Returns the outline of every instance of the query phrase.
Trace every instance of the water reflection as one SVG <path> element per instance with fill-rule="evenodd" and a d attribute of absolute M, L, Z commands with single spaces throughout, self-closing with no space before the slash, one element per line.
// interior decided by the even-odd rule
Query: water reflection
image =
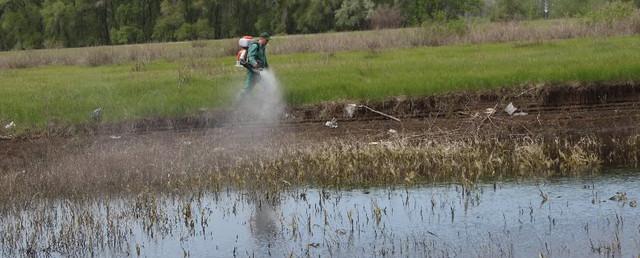
<path fill-rule="evenodd" d="M 633 172 L 580 179 L 555 179 L 543 181 L 507 182 L 480 184 L 470 191 L 457 185 L 437 185 L 406 188 L 384 188 L 361 190 L 332 191 L 319 189 L 293 189 L 280 193 L 233 191 L 192 196 L 146 196 L 106 197 L 102 199 L 81 201 L 69 200 L 35 202 L 31 207 L 6 210 L 0 217 L 0 241 L 3 257 L 14 257 L 34 255 L 58 257 L 63 256 L 92 256 L 103 257 L 135 255 L 152 257 L 201 256 L 326 256 L 349 257 L 392 256 L 470 257 L 632 257 L 640 254 L 640 209 L 631 205 L 639 199 L 640 176 Z"/>
<path fill-rule="evenodd" d="M 277 235 L 280 230 L 277 223 L 280 212 L 280 206 L 279 201 L 268 200 L 261 196 L 257 197 L 251 198 L 250 202 L 253 202 L 254 207 L 252 210 L 250 219 L 251 233 L 254 240 L 254 244 L 257 246 L 273 246 L 275 241 L 278 237 Z"/>

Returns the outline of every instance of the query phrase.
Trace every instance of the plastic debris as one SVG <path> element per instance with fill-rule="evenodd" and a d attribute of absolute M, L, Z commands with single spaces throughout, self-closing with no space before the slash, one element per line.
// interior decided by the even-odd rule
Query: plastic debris
<path fill-rule="evenodd" d="M 101 121 L 102 117 L 102 108 L 100 107 L 92 111 L 91 116 L 91 118 L 95 121 Z"/>
<path fill-rule="evenodd" d="M 121 136 L 117 136 L 113 135 L 109 137 L 112 139 L 116 139 L 115 140 L 123 138 Z"/>
<path fill-rule="evenodd" d="M 285 119 L 295 119 L 295 116 L 294 115 L 289 113 L 285 113 L 284 116 Z"/>
<path fill-rule="evenodd" d="M 505 107 L 504 111 L 511 116 L 515 114 L 514 113 L 519 109 L 517 108 L 512 104 L 514 103 L 510 103 Z"/>
<path fill-rule="evenodd" d="M 518 108 L 513 105 L 513 103 L 509 103 L 505 108 L 504 111 L 511 116 L 525 116 L 529 114 L 527 113 L 522 111 L 518 111 Z"/>
<path fill-rule="evenodd" d="M 396 135 L 398 134 L 397 130 L 393 129 L 389 129 L 388 132 L 389 134 Z"/>
<path fill-rule="evenodd" d="M 334 116 L 334 118 L 331 119 L 333 120 L 328 121 L 324 124 L 325 126 L 333 129 L 338 128 L 338 125 L 337 120 Z"/>
<path fill-rule="evenodd" d="M 354 116 L 357 106 L 356 104 L 347 104 L 344 109 L 345 113 L 346 113 L 347 117 L 352 118 Z"/>
<path fill-rule="evenodd" d="M 16 124 L 15 125 L 14 121 L 11 121 L 10 123 L 4 126 L 4 129 L 8 130 L 7 133 L 10 132 L 11 132 L 12 129 L 15 128 Z M 10 134 L 8 135 L 0 135 L 0 140 L 10 140 L 14 139 L 14 136 Z"/>
<path fill-rule="evenodd" d="M 15 127 L 15 123 L 12 121 L 3 128 L 7 129 L 11 129 Z"/>

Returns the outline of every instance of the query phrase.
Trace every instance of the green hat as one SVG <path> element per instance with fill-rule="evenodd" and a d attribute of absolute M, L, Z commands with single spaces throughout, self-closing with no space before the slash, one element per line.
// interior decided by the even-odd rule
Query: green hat
<path fill-rule="evenodd" d="M 271 35 L 267 32 L 262 32 L 260 35 L 260 37 L 265 38 L 268 40 L 270 40 Z"/>

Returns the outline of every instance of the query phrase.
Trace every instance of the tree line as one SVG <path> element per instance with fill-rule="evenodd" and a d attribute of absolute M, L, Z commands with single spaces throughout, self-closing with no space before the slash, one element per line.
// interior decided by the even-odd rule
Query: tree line
<path fill-rule="evenodd" d="M 611 1 L 631 1 L 640 6 L 639 0 L 0 0 L 0 50 L 90 46 L 99 45 L 228 38 L 267 31 L 276 34 L 293 34 L 410 26 L 418 26 L 426 22 L 478 17 L 496 20 L 533 19 L 543 17 L 545 2 L 550 8 L 552 18 L 579 15 L 600 4 Z"/>

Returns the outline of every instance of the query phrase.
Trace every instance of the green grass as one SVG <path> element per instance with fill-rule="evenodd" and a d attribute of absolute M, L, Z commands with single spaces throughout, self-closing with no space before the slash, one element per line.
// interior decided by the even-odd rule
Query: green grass
<path fill-rule="evenodd" d="M 433 47 L 353 52 L 295 54 L 270 56 L 270 62 L 282 83 L 286 100 L 289 104 L 296 105 L 335 100 L 375 100 L 397 95 L 420 96 L 452 91 L 485 89 L 543 82 L 558 83 L 572 81 L 640 81 L 640 36 L 626 36 L 625 37 L 576 39 L 530 44 L 511 43 Z M 244 71 L 233 68 L 233 57 L 212 59 L 186 59 L 175 61 L 155 61 L 147 65 L 139 72 L 132 71 L 133 63 L 98 67 L 74 66 L 50 66 L 24 69 L 0 70 L 0 122 L 16 121 L 19 130 L 31 128 L 42 129 L 49 123 L 64 125 L 88 122 L 90 112 L 97 107 L 103 107 L 105 123 L 151 117 L 172 117 L 194 113 L 200 108 L 215 108 L 226 104 L 242 86 Z M 185 85 L 178 84 L 178 70 L 191 70 L 191 82 Z"/>
<path fill-rule="evenodd" d="M 543 43 L 524 47 L 518 44 L 498 44 L 458 46 L 384 51 L 379 54 L 363 53 L 348 53 L 338 54 L 327 62 L 320 54 L 312 55 L 286 57 L 285 64 L 293 63 L 295 58 L 305 60 L 297 65 L 298 69 L 284 69 L 278 73 L 287 87 L 286 94 L 288 102 L 296 104 L 338 99 L 381 99 L 388 96 L 399 95 L 426 95 L 455 90 L 470 90 L 492 88 L 543 82 L 590 81 L 635 80 L 640 79 L 640 62 L 637 61 L 640 56 L 640 36 L 603 39 L 581 39 Z"/>

